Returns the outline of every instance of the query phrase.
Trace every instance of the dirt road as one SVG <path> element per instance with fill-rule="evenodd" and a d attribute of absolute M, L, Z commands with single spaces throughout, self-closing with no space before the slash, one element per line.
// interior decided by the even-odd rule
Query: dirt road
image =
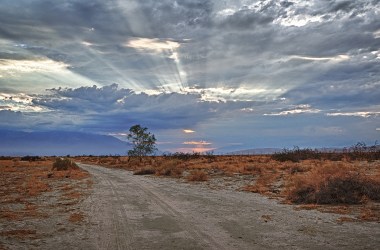
<path fill-rule="evenodd" d="M 94 180 L 93 192 L 82 205 L 83 210 L 87 213 L 89 222 L 85 228 L 79 233 L 82 240 L 73 243 L 77 248 L 110 249 L 375 249 L 380 246 L 380 223 L 373 223 L 361 222 L 339 224 L 335 221 L 340 215 L 321 213 L 317 211 L 295 211 L 292 206 L 279 204 L 278 201 L 268 199 L 257 194 L 225 190 L 212 190 L 202 185 L 184 183 L 173 179 L 141 176 L 135 176 L 129 171 L 79 164 L 84 169 L 90 172 Z"/>

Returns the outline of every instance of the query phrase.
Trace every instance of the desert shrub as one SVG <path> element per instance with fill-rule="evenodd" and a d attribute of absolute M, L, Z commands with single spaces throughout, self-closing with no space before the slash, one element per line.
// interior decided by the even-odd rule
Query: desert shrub
<path fill-rule="evenodd" d="M 8 156 L 0 156 L 0 160 L 11 160 L 18 159 L 16 157 Z"/>
<path fill-rule="evenodd" d="M 358 142 L 358 143 L 348 149 L 347 152 L 349 159 L 354 161 L 357 160 L 364 160 L 371 161 L 380 160 L 380 147 L 377 142 L 372 146 L 368 146 L 363 142 Z"/>
<path fill-rule="evenodd" d="M 380 160 L 380 146 L 376 143 L 372 146 L 368 146 L 363 142 L 359 142 L 349 148 L 346 148 L 342 151 L 336 151 L 332 152 L 326 151 L 319 151 L 315 149 L 301 149 L 296 146 L 292 149 L 283 149 L 282 151 L 274 153 L 272 156 L 272 159 L 282 162 L 288 161 L 297 162 L 308 159 L 326 160 L 335 161 L 341 161 L 344 159 L 348 159 L 352 161 L 361 160 L 371 161 Z"/>
<path fill-rule="evenodd" d="M 338 166 L 326 166 L 313 170 L 303 175 L 294 175 L 292 180 L 291 185 L 288 189 L 287 199 L 295 203 L 336 204 L 359 204 L 368 199 L 379 201 L 380 199 L 380 182 L 365 175 L 354 171 L 348 167 Z"/>
<path fill-rule="evenodd" d="M 317 150 L 307 149 L 309 148 L 304 149 L 300 149 L 300 148 L 296 146 L 291 150 L 287 149 L 283 149 L 281 152 L 277 152 L 272 155 L 272 159 L 278 161 L 282 162 L 289 161 L 294 162 L 298 162 L 302 160 L 311 159 L 321 159 L 321 155 Z"/>
<path fill-rule="evenodd" d="M 328 152 L 324 153 L 321 153 L 321 158 L 326 160 L 335 161 L 341 161 L 345 158 L 345 154 L 344 153 L 334 152 Z"/>
<path fill-rule="evenodd" d="M 181 177 L 182 175 L 184 170 L 182 166 L 181 165 L 182 161 L 177 159 L 168 159 L 161 162 L 160 162 L 158 167 L 156 171 L 156 175 L 170 176 L 175 177 Z"/>
<path fill-rule="evenodd" d="M 208 179 L 208 175 L 205 171 L 199 170 L 193 170 L 195 171 L 191 171 L 189 175 L 185 178 L 189 181 L 207 181 Z"/>
<path fill-rule="evenodd" d="M 151 175 L 156 173 L 156 170 L 152 167 L 143 167 L 145 168 L 138 169 L 133 172 L 134 175 Z"/>
<path fill-rule="evenodd" d="M 184 161 L 193 159 L 197 159 L 202 157 L 202 154 L 200 153 L 195 152 L 191 153 L 177 152 L 173 153 L 168 153 L 163 155 L 164 157 L 168 157 L 170 158 L 182 160 Z"/>
<path fill-rule="evenodd" d="M 305 168 L 302 168 L 304 167 L 297 165 L 293 165 L 295 166 L 291 166 L 289 169 L 289 173 L 292 174 L 300 173 L 305 172 Z"/>
<path fill-rule="evenodd" d="M 53 162 L 53 166 L 52 170 L 62 171 L 72 169 L 79 169 L 79 167 L 73 162 L 69 159 L 67 158 L 56 158 L 54 164 Z"/>
<path fill-rule="evenodd" d="M 23 156 L 25 157 L 21 157 L 21 161 L 37 161 L 43 159 L 39 156 Z"/>

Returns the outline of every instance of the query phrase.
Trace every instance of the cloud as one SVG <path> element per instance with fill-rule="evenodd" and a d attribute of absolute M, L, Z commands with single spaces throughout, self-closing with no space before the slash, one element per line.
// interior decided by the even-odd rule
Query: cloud
<path fill-rule="evenodd" d="M 230 110 L 241 109 L 243 105 L 247 105 L 247 102 L 235 102 L 233 106 L 226 102 L 222 103 L 216 102 L 204 101 L 199 94 L 164 93 L 156 95 L 149 95 L 145 93 L 137 93 L 129 89 L 120 88 L 116 83 L 108 86 L 99 87 L 95 86 L 89 87 L 48 89 L 51 94 L 35 96 L 31 102 L 33 105 L 47 109 L 81 116 L 80 120 L 86 121 L 86 127 L 93 129 L 108 130 L 118 130 L 125 129 L 126 124 L 139 123 L 148 124 L 154 128 L 181 128 L 195 125 L 200 122 L 210 119 Z M 183 132 L 195 132 L 188 129 Z"/>
<path fill-rule="evenodd" d="M 26 94 L 22 93 L 13 94 L 3 93 L 0 92 L 0 105 L 4 105 L 0 107 L 0 109 L 7 110 L 15 111 L 30 112 L 43 112 L 48 110 L 40 106 L 36 105 L 34 105 L 32 99 L 33 101 L 34 96 L 30 96 Z"/>
<path fill-rule="evenodd" d="M 211 145 L 212 143 L 204 141 L 185 141 L 187 142 L 183 142 L 182 144 L 187 145 L 201 145 L 199 146 L 204 145 Z"/>
<path fill-rule="evenodd" d="M 374 111 L 359 111 L 355 112 L 343 112 L 327 113 L 327 116 L 353 116 L 366 118 L 376 116 L 380 116 L 380 112 Z"/>
<path fill-rule="evenodd" d="M 264 116 L 284 116 L 300 114 L 314 114 L 319 113 L 322 111 L 318 109 L 311 108 L 311 106 L 307 104 L 303 104 L 297 106 L 292 109 L 288 110 L 284 110 L 280 112 L 274 113 L 264 114 Z"/>
<path fill-rule="evenodd" d="M 349 60 L 350 57 L 346 55 L 337 55 L 339 56 L 329 57 L 316 57 L 298 56 L 290 56 L 290 59 L 298 59 L 302 60 L 317 61 L 334 61 L 338 62 L 342 61 Z"/>
<path fill-rule="evenodd" d="M 40 73 L 43 72 L 47 72 L 51 73 L 60 72 L 64 71 L 70 65 L 60 62 L 56 62 L 52 60 L 48 59 L 34 60 L 22 60 L 4 59 L 0 59 L 0 73 L 3 77 L 6 76 L 12 76 L 24 73 L 29 73 L 36 72 Z"/>
<path fill-rule="evenodd" d="M 194 133 L 195 133 L 195 131 L 190 129 L 183 129 L 183 132 L 187 134 Z"/>
<path fill-rule="evenodd" d="M 135 38 L 130 40 L 126 43 L 126 46 L 134 48 L 139 50 L 158 53 L 162 53 L 162 52 L 167 50 L 172 51 L 179 48 L 181 44 L 175 41 L 160 39 L 156 38 L 152 39 L 146 38 Z"/>

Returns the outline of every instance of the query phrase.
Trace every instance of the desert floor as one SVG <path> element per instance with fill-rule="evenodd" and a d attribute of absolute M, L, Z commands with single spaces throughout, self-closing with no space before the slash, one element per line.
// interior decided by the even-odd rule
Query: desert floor
<path fill-rule="evenodd" d="M 58 215 L 42 219 L 44 223 L 38 223 L 38 220 L 25 218 L 21 221 L 11 222 L 19 227 L 32 228 L 38 232 L 47 231 L 50 226 L 54 233 L 37 235 L 30 237 L 11 237 L 4 234 L 0 236 L 1 247 L 8 249 L 173 249 L 376 249 L 380 244 L 380 224 L 376 222 L 355 221 L 342 223 L 337 220 L 341 215 L 329 213 L 323 213 L 316 210 L 295 210 L 293 205 L 282 204 L 277 200 L 268 198 L 255 193 L 237 191 L 226 188 L 211 189 L 206 183 L 198 184 L 186 182 L 182 180 L 152 176 L 138 176 L 127 170 L 106 168 L 94 165 L 79 164 L 81 168 L 89 172 L 92 179 L 92 185 L 85 197 L 71 208 L 71 212 L 83 213 L 84 218 L 77 223 L 67 220 L 59 220 Z M 0 231 L 10 231 L 11 224 L 2 222 Z"/>

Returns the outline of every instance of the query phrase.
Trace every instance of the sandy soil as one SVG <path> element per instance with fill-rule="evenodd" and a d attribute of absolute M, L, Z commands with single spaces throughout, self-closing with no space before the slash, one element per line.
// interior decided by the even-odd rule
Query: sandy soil
<path fill-rule="evenodd" d="M 86 229 L 87 241 L 77 244 L 92 243 L 93 249 L 376 249 L 380 244 L 380 224 L 372 222 L 339 223 L 335 222 L 339 215 L 323 213 L 316 211 L 295 211 L 292 206 L 280 204 L 275 200 L 271 200 L 256 194 L 226 190 L 212 190 L 203 185 L 185 183 L 172 179 L 142 176 L 135 176 L 129 171 L 80 164 L 81 167 L 93 175 L 94 185 L 93 193 L 82 205 L 84 210 L 88 213 L 90 227 Z"/>
<path fill-rule="evenodd" d="M 323 213 L 313 210 L 294 211 L 294 206 L 281 204 L 277 201 L 252 193 L 235 191 L 230 189 L 211 189 L 205 184 L 186 183 L 180 180 L 150 176 L 136 176 L 129 171 L 105 168 L 92 165 L 78 164 L 92 175 L 93 184 L 91 193 L 81 202 L 75 206 L 75 211 L 82 211 L 85 216 L 84 221 L 61 230 L 66 225 L 38 225 L 42 227 L 56 227 L 56 233 L 35 241 L 35 245 L 27 245 L 28 241 L 24 240 L 25 245 L 4 245 L 11 249 L 180 249 L 377 249 L 380 244 L 380 223 L 370 222 L 354 222 L 340 223 L 336 221 L 341 215 Z"/>

